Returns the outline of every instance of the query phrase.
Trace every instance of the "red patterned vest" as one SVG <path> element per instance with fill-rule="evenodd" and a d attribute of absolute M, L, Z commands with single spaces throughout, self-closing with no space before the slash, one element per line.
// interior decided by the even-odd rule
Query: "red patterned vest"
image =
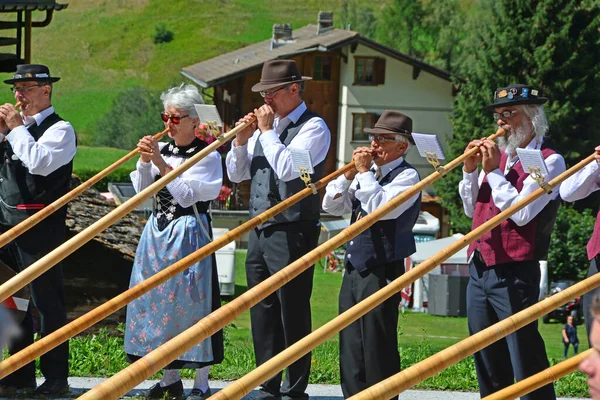
<path fill-rule="evenodd" d="M 486 265 L 491 266 L 504 263 L 519 261 L 541 260 L 546 259 L 551 234 L 560 202 L 558 198 L 553 200 L 535 217 L 527 224 L 523 226 L 516 225 L 511 219 L 507 219 L 498 226 L 471 244 L 468 249 L 469 258 L 476 249 L 480 252 Z M 491 194 L 491 188 L 485 176 L 480 188 L 474 212 L 472 229 L 476 228 L 497 215 L 501 212 L 494 204 Z M 518 162 L 504 177 L 521 193 L 524 180 L 530 175 L 524 171 L 522 164 Z M 545 159 L 556 152 L 550 149 L 542 147 L 542 154 Z M 504 171 L 508 157 L 503 153 L 500 164 L 500 170 Z"/>
<path fill-rule="evenodd" d="M 599 210 L 594 228 L 594 230 L 591 238 L 587 245 L 587 252 L 589 260 L 590 260 L 597 256 L 600 252 L 600 210 Z"/>

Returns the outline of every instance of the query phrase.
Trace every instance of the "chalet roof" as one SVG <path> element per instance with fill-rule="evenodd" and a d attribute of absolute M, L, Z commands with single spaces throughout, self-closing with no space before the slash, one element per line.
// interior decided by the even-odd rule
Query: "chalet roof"
<path fill-rule="evenodd" d="M 247 72 L 261 68 L 263 63 L 270 60 L 291 57 L 303 52 L 314 51 L 329 52 L 347 45 L 360 43 L 413 66 L 421 70 L 429 72 L 446 80 L 450 80 L 450 72 L 437 68 L 409 55 L 397 51 L 361 36 L 357 32 L 340 29 L 334 29 L 317 35 L 317 25 L 311 24 L 293 31 L 293 41 L 284 44 L 271 50 L 271 38 L 219 56 L 183 68 L 181 73 L 203 87 L 211 87 L 243 75 Z"/>
<path fill-rule="evenodd" d="M 61 10 L 68 7 L 68 4 L 59 4 L 54 0 L 8 0 L 8 1 L 0 3 L 0 12 L 30 11 L 39 10 L 43 11 L 46 10 Z"/>

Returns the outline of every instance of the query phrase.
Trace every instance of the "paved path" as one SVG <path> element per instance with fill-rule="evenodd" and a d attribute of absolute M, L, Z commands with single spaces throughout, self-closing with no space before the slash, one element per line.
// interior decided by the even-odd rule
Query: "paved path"
<path fill-rule="evenodd" d="M 400 400 L 472 400 L 479 399 L 479 395 L 475 393 L 431 391 L 410 390 L 400 394 Z M 310 384 L 307 391 L 311 399 L 318 400 L 342 400 L 343 396 L 339 385 L 322 385 Z M 68 397 L 55 400 L 69 400 L 75 398 L 106 379 L 100 378 L 69 378 L 70 387 L 71 389 Z M 128 394 L 127 398 L 142 396 L 147 389 L 158 381 L 147 380 L 138 386 Z M 214 394 L 215 389 L 220 389 L 228 385 L 231 382 L 221 381 L 209 381 Z M 192 387 L 193 380 L 184 380 L 184 385 L 187 394 Z M 246 400 L 250 400 L 254 398 L 254 392 L 243 398 Z M 20 400 L 28 400 L 34 398 L 26 397 L 19 397 Z M 38 379 L 38 385 L 44 380 Z M 570 399 L 573 400 L 584 400 L 582 399 Z M 0 400 L 4 400 L 7 398 L 0 398 Z"/>

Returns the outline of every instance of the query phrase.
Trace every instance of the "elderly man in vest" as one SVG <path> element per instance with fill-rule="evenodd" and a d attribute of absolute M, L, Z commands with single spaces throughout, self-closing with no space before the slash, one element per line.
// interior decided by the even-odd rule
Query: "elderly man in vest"
<path fill-rule="evenodd" d="M 323 202 L 323 209 L 334 216 L 352 212 L 352 223 L 390 201 L 394 197 L 416 185 L 420 179 L 416 170 L 403 159 L 412 142 L 412 120 L 401 112 L 385 110 L 372 129 L 364 129 L 369 135 L 372 147 L 359 147 L 353 153 L 355 168 L 328 184 Z M 339 310 L 340 314 L 379 290 L 404 273 L 404 258 L 415 252 L 415 242 L 412 230 L 418 218 L 420 207 L 420 194 L 416 194 L 348 243 L 344 262 L 345 272 L 339 296 Z M 340 332 L 340 362 L 341 384 L 345 399 L 401 371 L 397 337 L 398 309 L 400 298 L 399 292 Z"/>
<path fill-rule="evenodd" d="M 0 145 L 0 230 L 5 231 L 27 218 L 65 194 L 69 188 L 73 160 L 76 150 L 76 137 L 72 126 L 57 115 L 51 104 L 53 85 L 60 78 L 51 76 L 48 68 L 43 65 L 28 64 L 18 66 L 14 77 L 3 82 L 11 85 L 17 101 L 21 103 L 21 114 L 13 105 L 8 103 L 0 106 L 0 135 L 5 139 Z M 65 221 L 66 206 L 0 249 L 0 259 L 17 272 L 26 268 L 62 243 L 66 233 Z M 41 335 L 47 335 L 65 324 L 66 320 L 61 266 L 57 265 L 31 283 L 31 299 L 41 318 Z M 40 367 L 46 381 L 36 389 L 36 394 L 47 395 L 56 395 L 66 390 L 68 371 L 68 342 L 55 348 L 41 357 Z M 0 396 L 11 395 L 18 389 L 31 389 L 36 387 L 35 365 L 33 361 L 0 381 Z M 8 347 L 12 354 L 33 343 L 34 327 L 30 308 L 21 325 L 22 336 Z"/>
<path fill-rule="evenodd" d="M 294 60 L 277 60 L 264 63 L 260 82 L 252 87 L 252 91 L 260 93 L 265 99 L 265 104 L 240 120 L 240 124 L 255 115 L 258 122 L 238 134 L 226 159 L 227 172 L 232 183 L 252 178 L 249 208 L 250 217 L 257 216 L 306 187 L 292 164 L 292 152 L 309 150 L 314 168 L 313 182 L 321 179 L 330 142 L 330 131 L 323 120 L 308 109 L 302 98 L 305 80 L 312 79 L 301 75 Z M 320 199 L 318 195 L 311 195 L 250 232 L 246 265 L 248 287 L 252 288 L 316 247 L 320 231 L 319 217 Z M 257 366 L 261 364 L 311 332 L 311 317 L 310 304 L 314 266 L 310 268 L 251 309 L 251 325 Z M 307 354 L 286 369 L 285 381 L 281 384 L 281 372 L 262 384 L 258 398 L 307 398 L 305 391 L 308 383 L 311 355 Z"/>
<path fill-rule="evenodd" d="M 585 198 L 593 192 L 600 190 L 600 146 L 595 147 L 595 156 L 596 162 L 592 162 L 562 183 L 560 187 L 560 194 L 563 199 L 570 202 Z M 600 210 L 599 210 L 592 236 L 587 245 L 587 254 L 590 261 L 588 276 L 589 277 L 599 272 L 600 268 Z M 600 293 L 600 289 L 596 288 L 583 296 L 583 303 L 586 327 L 589 342 L 592 325 L 594 318 L 590 310 L 595 293 Z"/>
<path fill-rule="evenodd" d="M 470 279 L 467 289 L 467 309 L 469 332 L 474 334 L 534 304 L 538 300 L 540 276 L 539 260 L 546 260 L 550 236 L 559 206 L 558 189 L 536 200 L 470 245 L 468 251 L 470 259 Z M 540 149 L 549 173 L 547 180 L 553 179 L 565 170 L 564 158 L 543 145 L 543 138 L 549 127 L 542 106 L 547 100 L 532 86 L 517 84 L 495 90 L 494 103 L 486 107 L 493 113 L 498 125 L 506 131 L 506 135 L 498 140 L 498 144 L 486 139 L 475 140 L 468 144 L 467 151 L 477 146 L 481 151 L 465 161 L 459 189 L 466 215 L 473 218 L 473 230 L 479 226 L 536 190 L 538 186 L 519 160 L 516 148 Z M 481 396 L 486 396 L 512 384 L 515 378 L 519 381 L 549 366 L 544 344 L 535 321 L 474 355 Z M 526 400 L 555 398 L 553 385 L 549 384 L 522 398 Z M 481 162 L 482 171 L 477 170 Z"/>

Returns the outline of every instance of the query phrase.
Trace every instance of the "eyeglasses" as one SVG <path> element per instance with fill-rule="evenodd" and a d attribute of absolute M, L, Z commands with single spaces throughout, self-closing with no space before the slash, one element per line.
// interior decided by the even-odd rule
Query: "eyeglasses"
<path fill-rule="evenodd" d="M 512 117 L 514 114 L 518 113 L 518 110 L 512 110 L 510 111 L 504 111 L 500 113 L 495 112 L 493 115 L 494 120 L 497 120 L 501 118 L 499 117 L 505 118 L 507 119 Z"/>
<path fill-rule="evenodd" d="M 288 87 L 290 85 L 287 85 L 283 86 L 274 90 L 268 91 L 261 91 L 259 92 L 262 97 L 264 98 L 268 96 L 270 97 L 274 97 L 275 94 L 279 91 L 283 89 Z"/>
<path fill-rule="evenodd" d="M 25 94 L 31 90 L 32 88 L 37 87 L 44 86 L 41 84 L 37 84 L 33 85 L 20 87 L 11 87 L 10 89 L 14 95 L 17 91 L 20 92 L 21 94 Z"/>
<path fill-rule="evenodd" d="M 380 144 L 383 144 L 387 142 L 397 142 L 401 140 L 400 136 L 395 136 L 392 138 L 379 135 L 368 134 L 368 138 L 370 142 L 374 141 Z"/>
<path fill-rule="evenodd" d="M 178 116 L 176 115 L 170 115 L 164 112 L 161 112 L 161 117 L 164 123 L 168 122 L 170 120 L 175 125 L 181 124 L 180 123 L 183 118 L 185 118 L 189 116 L 189 115 Z"/>

